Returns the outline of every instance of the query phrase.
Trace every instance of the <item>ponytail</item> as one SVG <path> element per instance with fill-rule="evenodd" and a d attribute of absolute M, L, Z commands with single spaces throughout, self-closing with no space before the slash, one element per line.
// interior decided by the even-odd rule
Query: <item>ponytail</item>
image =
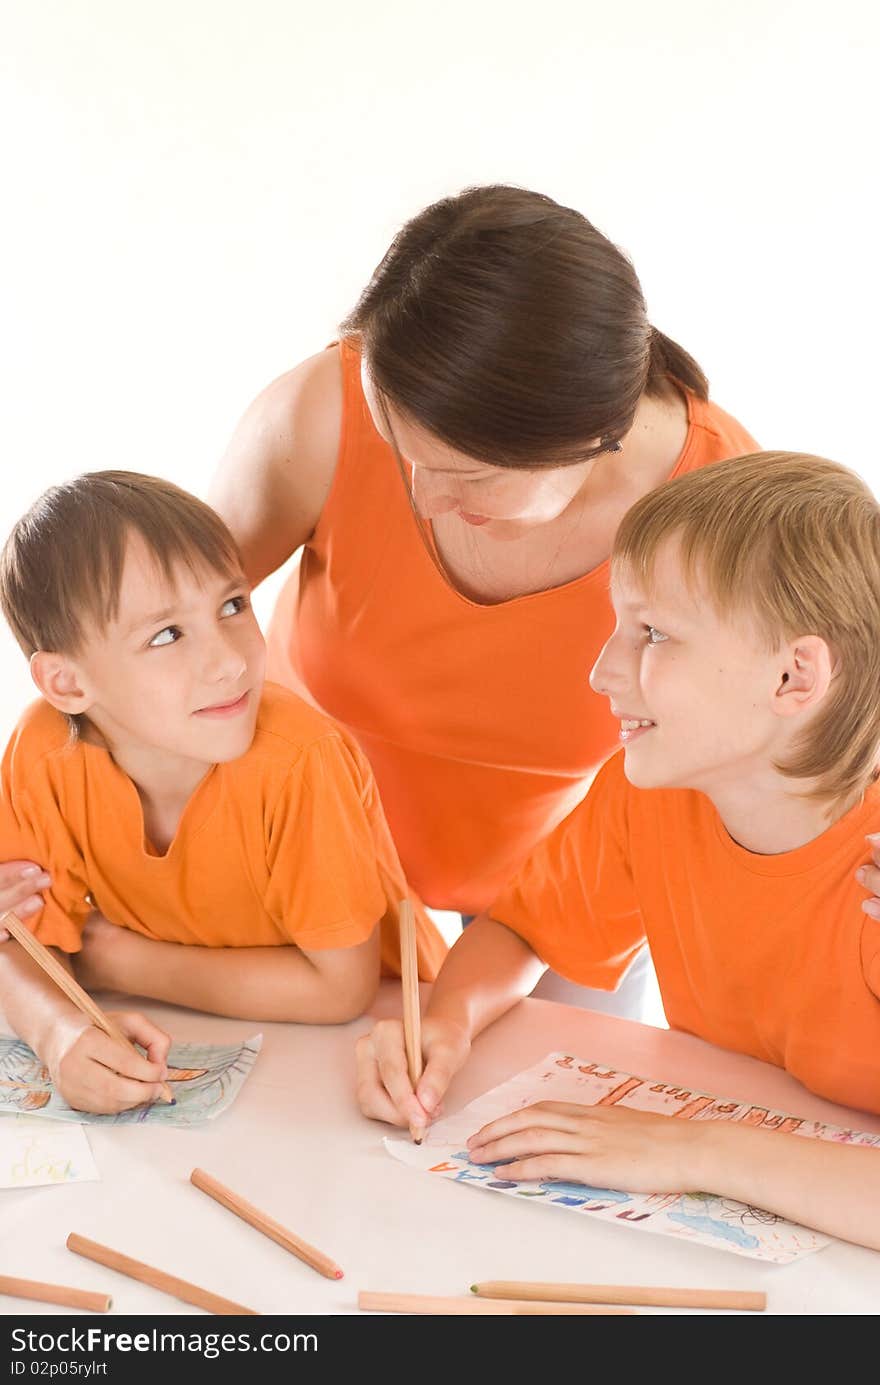
<path fill-rule="evenodd" d="M 709 400 L 709 384 L 706 375 L 692 356 L 669 337 L 652 327 L 650 331 L 650 351 L 648 379 L 646 389 L 649 394 L 663 393 L 666 376 L 672 376 L 703 400 Z"/>

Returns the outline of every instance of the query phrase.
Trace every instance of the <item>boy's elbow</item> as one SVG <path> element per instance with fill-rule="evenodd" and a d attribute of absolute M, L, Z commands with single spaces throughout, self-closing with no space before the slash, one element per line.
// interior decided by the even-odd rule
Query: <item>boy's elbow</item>
<path fill-rule="evenodd" d="M 377 995 L 379 984 L 379 967 L 367 974 L 353 978 L 345 985 L 335 987 L 330 1002 L 326 1023 L 347 1023 L 360 1017 L 371 1006 Z"/>

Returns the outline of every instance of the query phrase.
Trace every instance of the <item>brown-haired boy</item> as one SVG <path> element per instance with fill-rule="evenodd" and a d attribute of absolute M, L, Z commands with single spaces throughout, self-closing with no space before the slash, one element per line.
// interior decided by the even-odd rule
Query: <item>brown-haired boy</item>
<path fill-rule="evenodd" d="M 669 1024 L 724 1047 L 780 1065 L 826 1099 L 880 1113 L 880 927 L 865 914 L 855 873 L 867 855 L 865 837 L 880 827 L 880 505 L 856 475 L 818 458 L 773 452 L 723 462 L 677 479 L 641 499 L 624 518 L 612 556 L 612 596 L 618 623 L 590 675 L 593 688 L 610 698 L 624 748 L 603 766 L 583 803 L 538 847 L 509 888 L 454 946 L 437 980 L 423 1027 L 426 1068 L 414 1095 L 400 1063 L 397 1022 L 385 1021 L 359 1043 L 361 1101 L 367 1115 L 424 1125 L 478 1032 L 533 987 L 545 963 L 579 984 L 612 988 L 648 940 Z M 880 1158 L 874 1150 L 823 1144 L 716 1122 L 690 1123 L 626 1112 L 550 1104 L 514 1113 L 474 1134 L 469 1151 L 477 1162 L 508 1161 L 511 1178 L 561 1178 L 633 1190 L 709 1189 L 880 1248 Z"/>
<path fill-rule="evenodd" d="M 87 925 L 98 930 L 87 980 L 206 1010 L 257 1019 L 337 1023 L 359 1015 L 374 997 L 382 958 L 392 970 L 398 953 L 397 904 L 407 891 L 367 764 L 353 743 L 329 719 L 284 689 L 264 683 L 265 650 L 234 541 L 217 515 L 196 498 L 157 478 L 116 471 L 87 474 L 47 492 L 15 527 L 0 558 L 0 601 L 44 699 L 26 711 L 7 748 L 0 785 L 0 857 L 40 862 L 52 880 L 35 931 L 44 943 L 74 955 Z M 18 1033 L 43 1057 L 66 1100 L 79 1109 L 110 1112 L 155 1098 L 169 1039 L 141 1015 L 124 1016 L 123 1026 L 149 1058 L 125 1058 L 117 1045 L 93 1028 L 13 942 L 0 947 L 0 1006 Z M 25 916 L 36 916 L 44 875 L 9 880 L 20 867 L 7 865 L 0 880 L 0 911 L 18 905 Z M 446 948 L 426 917 L 419 913 L 421 974 L 432 976 Z"/>

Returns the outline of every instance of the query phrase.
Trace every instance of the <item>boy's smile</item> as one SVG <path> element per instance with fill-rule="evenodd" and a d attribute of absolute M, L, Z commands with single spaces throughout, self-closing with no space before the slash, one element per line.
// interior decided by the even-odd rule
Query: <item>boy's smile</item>
<path fill-rule="evenodd" d="M 637 736 L 655 724 L 647 718 L 640 719 L 619 711 L 612 706 L 612 715 L 620 721 L 621 725 L 619 736 L 620 743 L 629 743 Z"/>
<path fill-rule="evenodd" d="M 246 692 L 239 698 L 230 702 L 220 703 L 198 709 L 193 715 L 206 716 L 223 718 L 242 714 L 247 708 L 250 694 Z"/>

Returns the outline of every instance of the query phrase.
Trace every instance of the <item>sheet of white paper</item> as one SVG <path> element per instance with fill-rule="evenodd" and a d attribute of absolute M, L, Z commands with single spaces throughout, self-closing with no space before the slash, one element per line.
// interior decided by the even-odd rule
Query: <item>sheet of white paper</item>
<path fill-rule="evenodd" d="M 100 1178 L 85 1131 L 77 1124 L 60 1125 L 57 1121 L 12 1114 L 0 1115 L 0 1187 L 6 1188 L 51 1185 L 81 1181 L 95 1181 Z"/>
<path fill-rule="evenodd" d="M 445 1178 L 641 1230 L 665 1234 L 779 1264 L 787 1263 L 828 1245 L 830 1238 L 759 1209 L 708 1193 L 634 1194 L 557 1181 L 538 1183 L 504 1179 L 503 1165 L 477 1166 L 468 1159 L 466 1139 L 494 1118 L 540 1101 L 574 1102 L 586 1105 L 618 1105 L 694 1120 L 737 1120 L 762 1128 L 830 1141 L 880 1147 L 880 1136 L 851 1131 L 683 1088 L 633 1076 L 569 1054 L 556 1053 L 472 1101 L 467 1107 L 433 1125 L 421 1147 L 406 1139 L 385 1137 L 386 1150 L 401 1162 Z"/>
<path fill-rule="evenodd" d="M 32 1050 L 20 1040 L 0 1035 L 0 1111 L 37 1112 L 43 1117 L 80 1124 L 138 1124 L 146 1122 L 179 1126 L 198 1124 L 220 1115 L 234 1100 L 255 1062 L 262 1044 L 262 1035 L 258 1034 L 245 1041 L 226 1046 L 187 1043 L 173 1045 L 168 1056 L 168 1084 L 175 1099 L 174 1105 L 158 1102 L 111 1115 L 96 1115 L 72 1110 L 54 1088 L 46 1068 Z"/>

